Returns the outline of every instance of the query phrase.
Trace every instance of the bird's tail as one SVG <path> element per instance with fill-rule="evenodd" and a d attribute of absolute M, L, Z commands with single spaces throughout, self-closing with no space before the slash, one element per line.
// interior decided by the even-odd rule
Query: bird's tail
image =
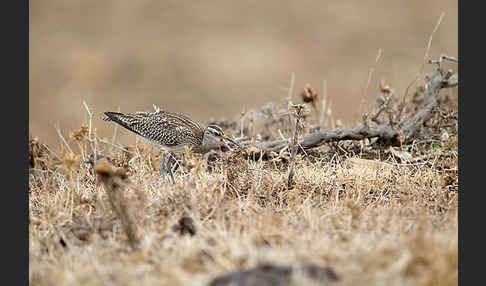
<path fill-rule="evenodd" d="M 104 112 L 104 114 L 105 116 L 101 118 L 102 120 L 107 121 L 113 121 L 119 123 L 120 118 L 127 116 L 122 113 L 116 112 Z"/>
<path fill-rule="evenodd" d="M 113 113 L 111 112 L 105 112 L 103 116 L 102 115 L 100 119 L 104 121 L 112 121 L 111 117 L 108 115 L 106 114 L 109 113 Z"/>
<path fill-rule="evenodd" d="M 136 133 L 137 134 L 141 135 L 134 127 L 133 116 L 117 112 L 105 112 L 103 113 L 107 116 L 101 119 L 107 121 L 112 121 L 117 123 L 131 131 Z"/>

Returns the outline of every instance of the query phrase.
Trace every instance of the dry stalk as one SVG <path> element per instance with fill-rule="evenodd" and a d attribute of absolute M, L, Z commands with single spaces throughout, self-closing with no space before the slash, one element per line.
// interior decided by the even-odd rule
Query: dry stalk
<path fill-rule="evenodd" d="M 127 175 L 123 172 L 116 170 L 110 165 L 106 159 L 103 159 L 98 161 L 94 169 L 104 186 L 107 194 L 109 202 L 115 213 L 121 221 L 131 247 L 134 250 L 138 249 L 139 242 L 137 225 L 128 201 L 123 194 L 124 184 L 123 180 Z"/>
<path fill-rule="evenodd" d="M 58 123 L 55 127 L 56 129 L 56 133 L 57 131 L 58 135 L 64 144 L 71 154 L 75 154 L 74 153 L 69 145 L 62 134 L 61 130 L 60 129 L 59 125 Z"/>
<path fill-rule="evenodd" d="M 376 56 L 374 64 L 369 70 L 365 88 L 364 89 L 363 98 L 358 109 L 358 111 L 362 112 L 361 111 L 361 109 L 367 96 L 367 92 L 371 82 L 372 77 L 382 53 L 382 49 L 380 47 L 377 52 L 377 56 Z"/>
<path fill-rule="evenodd" d="M 445 12 L 442 12 L 430 36 L 428 42 L 424 56 L 424 60 L 423 61 L 420 69 L 416 76 L 410 84 L 408 85 L 402 98 L 402 105 L 399 111 L 399 115 L 398 118 L 400 118 L 403 110 L 405 106 L 405 100 L 408 94 L 408 92 L 411 86 L 419 79 L 423 72 L 424 67 L 427 62 L 428 56 L 430 50 L 433 37 L 437 30 L 442 20 L 445 15 Z"/>
<path fill-rule="evenodd" d="M 372 121 L 378 124 L 382 124 L 381 123 L 378 119 L 378 118 L 382 112 L 388 108 L 390 101 L 394 95 L 393 90 L 389 90 L 388 92 L 388 96 L 387 96 L 382 104 L 376 112 L 371 118 Z"/>
<path fill-rule="evenodd" d="M 83 105 L 85 109 L 88 114 L 89 121 L 88 134 L 88 141 L 91 148 L 92 153 L 94 157 L 94 161 L 95 161 L 99 158 L 96 157 L 98 156 L 97 149 L 97 145 L 96 134 L 93 134 L 92 122 L 93 114 L 90 110 L 88 106 L 85 101 L 83 101 Z"/>
<path fill-rule="evenodd" d="M 302 117 L 302 113 L 303 109 L 306 106 L 303 104 L 295 104 L 295 105 L 290 102 L 289 103 L 289 107 L 293 108 L 296 111 L 294 111 L 296 119 L 295 121 L 294 132 L 292 140 L 292 141 L 288 143 L 290 144 L 289 148 L 291 151 L 290 165 L 289 169 L 288 182 L 288 188 L 289 190 L 293 188 L 293 180 L 295 169 L 295 156 L 297 152 L 298 142 L 298 133 L 300 121 Z M 289 108 L 289 117 L 291 117 L 291 113 Z"/>
<path fill-rule="evenodd" d="M 321 107 L 319 111 L 319 125 L 321 128 L 325 126 L 323 126 L 324 117 L 326 110 L 327 89 L 327 81 L 325 78 L 323 81 L 323 89 L 321 99 Z"/>

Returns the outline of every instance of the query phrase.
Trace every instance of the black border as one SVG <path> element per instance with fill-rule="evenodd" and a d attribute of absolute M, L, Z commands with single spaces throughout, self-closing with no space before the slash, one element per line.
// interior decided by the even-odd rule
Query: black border
<path fill-rule="evenodd" d="M 29 0 L 9 1 L 3 2 L 2 13 L 2 23 L 3 33 L 2 46 L 3 50 L 2 75 L 2 131 L 2 161 L 2 178 L 9 182 L 2 185 L 2 204 L 0 215 L 2 222 L 1 249 L 5 267 L 2 272 L 2 280 L 4 284 L 15 285 L 29 285 L 29 271 L 28 267 L 29 255 L 29 245 L 28 241 L 29 233 L 28 188 L 28 85 L 29 75 L 28 71 L 29 11 Z"/>
<path fill-rule="evenodd" d="M 463 76 L 464 76 L 462 63 L 464 59 L 463 52 L 464 25 L 463 24 L 463 1 L 458 0 L 458 61 L 459 59 L 458 68 L 459 81 L 458 86 L 458 152 L 459 153 L 458 160 L 458 183 L 459 187 L 458 202 L 459 206 L 458 211 L 458 277 L 459 285 L 468 284 L 463 281 L 465 280 L 463 263 L 464 259 L 463 237 L 462 235 L 465 230 L 463 222 L 464 217 L 463 210 L 464 203 L 462 194 L 465 188 L 464 183 L 463 169 L 464 157 L 463 147 L 464 139 L 464 101 L 462 100 L 464 92 L 464 86 L 462 83 Z"/>
<path fill-rule="evenodd" d="M 473 69 L 482 67 L 472 67 L 474 62 L 481 63 L 480 53 L 485 50 L 480 45 L 482 32 L 477 33 L 473 32 L 482 28 L 483 10 L 470 4 L 479 2 L 458 0 L 458 73 L 459 77 L 458 94 L 458 153 L 458 172 L 459 188 L 458 199 L 459 203 L 458 214 L 458 285 L 473 285 L 482 280 L 477 274 L 481 273 L 480 266 L 482 268 L 481 257 L 473 258 L 471 254 L 481 254 L 476 247 L 483 244 L 479 231 L 485 223 L 481 221 L 483 216 L 480 212 L 482 206 L 473 206 L 472 202 L 479 204 L 485 201 L 480 199 L 466 199 L 482 193 L 482 187 L 474 182 L 474 178 L 481 178 L 482 166 L 474 166 L 466 167 L 466 161 L 472 161 L 468 157 L 476 156 L 482 151 L 481 144 L 481 135 L 466 139 L 466 129 L 473 129 L 475 124 L 481 123 L 481 110 L 483 106 L 479 101 L 480 92 L 474 92 L 481 89 L 480 85 L 484 80 L 481 71 L 474 72 Z M 468 33 L 475 36 L 470 36 L 471 42 L 467 43 L 466 37 Z M 467 254 L 465 249 L 477 249 Z M 469 72 L 463 67 L 466 62 Z M 471 229 L 476 225 L 477 232 Z M 474 105 L 478 109 L 473 111 Z M 469 262 L 465 262 L 467 255 Z M 471 241 L 475 239 L 478 243 Z M 474 87 L 475 82 L 478 86 Z M 466 244 L 466 236 L 468 241 Z"/>
<path fill-rule="evenodd" d="M 459 130 L 458 141 L 459 157 L 458 164 L 459 186 L 458 236 L 459 244 L 459 285 L 469 285 L 482 284 L 482 274 L 484 242 L 481 232 L 485 224 L 484 219 L 485 200 L 481 198 L 484 194 L 484 183 L 481 179 L 486 177 L 484 173 L 484 160 L 479 160 L 476 165 L 473 158 L 479 159 L 484 152 L 484 141 L 482 137 L 484 120 L 485 106 L 482 102 L 484 95 L 484 52 L 486 48 L 483 43 L 484 37 L 483 27 L 484 11 L 479 5 L 471 5 L 480 2 L 458 0 L 458 6 L 459 44 L 458 48 L 459 54 Z M 466 138 L 467 129 L 471 130 Z"/>

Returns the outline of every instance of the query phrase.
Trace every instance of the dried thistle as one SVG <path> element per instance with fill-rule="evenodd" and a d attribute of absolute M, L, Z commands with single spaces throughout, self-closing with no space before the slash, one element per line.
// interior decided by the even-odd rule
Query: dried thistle
<path fill-rule="evenodd" d="M 81 141 L 87 138 L 89 131 L 88 127 L 83 126 L 78 129 L 74 131 L 73 131 L 69 134 L 69 138 L 72 140 Z"/>
<path fill-rule="evenodd" d="M 388 84 L 385 79 L 382 79 L 380 82 L 380 83 L 379 87 L 381 92 L 386 93 L 390 93 L 391 89 L 390 84 L 389 86 L 389 82 Z"/>
<path fill-rule="evenodd" d="M 125 186 L 124 179 L 126 179 L 126 173 L 121 169 L 116 169 L 104 158 L 97 162 L 94 169 L 104 186 L 111 206 L 113 210 L 121 221 L 130 245 L 134 250 L 138 249 L 139 241 L 137 224 L 134 217 L 133 212 L 128 200 L 124 197 L 124 193 L 123 191 Z"/>
<path fill-rule="evenodd" d="M 310 102 L 315 109 L 316 107 L 318 96 L 317 92 L 315 92 L 309 83 L 306 83 L 306 84 L 302 93 L 301 92 L 301 96 L 303 100 L 305 103 L 309 103 Z"/>
<path fill-rule="evenodd" d="M 38 138 L 30 136 L 29 141 L 29 166 L 30 168 L 34 168 L 40 165 L 41 168 L 43 169 L 47 168 L 47 166 L 49 158 L 49 152 L 45 144 L 40 143 Z"/>
<path fill-rule="evenodd" d="M 54 160 L 53 164 L 55 168 L 59 170 L 63 173 L 68 177 L 70 178 L 76 166 L 79 166 L 82 160 L 81 155 L 77 155 L 68 151 L 64 148 L 63 148 L 60 156 Z"/>

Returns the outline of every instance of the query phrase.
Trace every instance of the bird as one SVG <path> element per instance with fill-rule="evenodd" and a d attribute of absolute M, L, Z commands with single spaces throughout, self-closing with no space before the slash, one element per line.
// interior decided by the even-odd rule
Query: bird
<path fill-rule="evenodd" d="M 153 144 L 163 149 L 162 160 L 160 170 L 165 181 L 167 171 L 168 171 L 174 185 L 176 183 L 172 172 L 171 153 L 178 153 L 183 152 L 185 146 L 190 146 L 195 153 L 205 153 L 211 150 L 224 146 L 233 152 L 234 149 L 229 146 L 228 142 L 238 146 L 241 150 L 245 151 L 239 144 L 229 137 L 225 135 L 222 129 L 218 126 L 213 124 L 205 126 L 194 120 L 182 113 L 162 110 L 157 106 L 153 105 L 155 111 L 151 112 L 119 113 L 121 112 L 104 112 L 104 121 L 111 121 L 118 124 L 148 141 Z M 168 152 L 168 157 L 166 165 L 164 165 L 166 154 Z"/>

